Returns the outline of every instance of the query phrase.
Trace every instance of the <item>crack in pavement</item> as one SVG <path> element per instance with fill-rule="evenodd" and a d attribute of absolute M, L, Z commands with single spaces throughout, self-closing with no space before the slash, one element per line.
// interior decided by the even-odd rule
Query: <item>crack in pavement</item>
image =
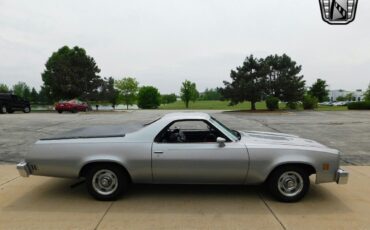
<path fill-rule="evenodd" d="M 95 230 L 97 230 L 99 226 L 108 212 L 111 208 L 113 206 L 114 202 L 111 202 L 109 206 L 106 211 L 105 211 L 103 215 L 94 229 Z"/>
<path fill-rule="evenodd" d="M 268 125 L 266 122 L 261 121 L 257 119 L 250 119 L 264 126 L 277 132 L 281 133 L 281 131 Z"/>
<path fill-rule="evenodd" d="M 283 230 L 286 230 L 287 229 L 285 225 L 282 222 L 277 216 L 270 206 L 268 205 L 266 201 L 261 194 L 262 193 L 258 193 L 259 196 L 262 201 L 267 208 L 274 217 L 277 222 L 279 223 Z"/>
<path fill-rule="evenodd" d="M 6 184 L 11 182 L 21 177 L 19 176 L 16 177 L 11 179 L 1 184 L 0 183 L 0 187 L 1 187 Z"/>

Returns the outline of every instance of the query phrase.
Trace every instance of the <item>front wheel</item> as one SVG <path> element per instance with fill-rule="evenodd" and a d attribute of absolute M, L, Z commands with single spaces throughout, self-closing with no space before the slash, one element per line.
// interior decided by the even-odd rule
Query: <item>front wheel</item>
<path fill-rule="evenodd" d="M 98 165 L 92 167 L 88 172 L 86 177 L 87 183 L 87 189 L 91 196 L 98 200 L 106 201 L 115 200 L 120 196 L 127 190 L 129 182 L 129 178 L 126 172 L 118 166 L 109 164 L 104 164 Z"/>
<path fill-rule="evenodd" d="M 271 193 L 275 198 L 281 201 L 286 202 L 295 202 L 301 200 L 305 196 L 308 191 L 310 184 L 308 173 L 303 169 L 299 167 L 293 166 L 282 167 L 277 169 L 273 171 L 268 180 L 268 186 Z"/>

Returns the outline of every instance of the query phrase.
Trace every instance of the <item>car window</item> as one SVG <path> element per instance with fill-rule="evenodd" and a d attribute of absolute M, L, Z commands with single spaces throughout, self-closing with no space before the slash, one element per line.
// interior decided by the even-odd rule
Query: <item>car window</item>
<path fill-rule="evenodd" d="M 217 137 L 225 138 L 228 143 L 231 140 L 211 124 L 205 121 L 201 120 L 181 120 L 174 122 L 165 128 L 159 133 L 155 139 L 155 142 L 160 143 L 208 143 L 217 142 Z"/>
<path fill-rule="evenodd" d="M 210 129 L 208 125 L 203 121 L 179 121 L 172 124 L 169 129 L 171 130 L 178 129 L 185 131 L 186 130 L 191 131 L 189 130 L 200 131 L 209 131 Z"/>

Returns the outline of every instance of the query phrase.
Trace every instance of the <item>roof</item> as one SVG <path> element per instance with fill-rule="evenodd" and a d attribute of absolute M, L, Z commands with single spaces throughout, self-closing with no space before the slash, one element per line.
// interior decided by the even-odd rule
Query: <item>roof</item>
<path fill-rule="evenodd" d="M 162 118 L 165 119 L 173 120 L 182 119 L 201 119 L 208 120 L 210 119 L 210 115 L 206 113 L 196 112 L 176 112 L 174 113 L 169 113 L 163 116 Z"/>

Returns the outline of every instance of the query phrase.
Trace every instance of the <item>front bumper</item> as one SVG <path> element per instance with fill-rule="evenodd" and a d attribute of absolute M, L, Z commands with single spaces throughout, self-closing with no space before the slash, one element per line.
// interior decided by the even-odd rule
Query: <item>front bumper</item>
<path fill-rule="evenodd" d="M 339 184 L 347 184 L 348 182 L 349 174 L 350 173 L 342 169 L 338 169 L 336 175 L 336 183 Z"/>
<path fill-rule="evenodd" d="M 20 176 L 24 177 L 28 177 L 31 173 L 31 171 L 26 162 L 23 161 L 17 164 L 17 169 L 20 175 Z"/>

